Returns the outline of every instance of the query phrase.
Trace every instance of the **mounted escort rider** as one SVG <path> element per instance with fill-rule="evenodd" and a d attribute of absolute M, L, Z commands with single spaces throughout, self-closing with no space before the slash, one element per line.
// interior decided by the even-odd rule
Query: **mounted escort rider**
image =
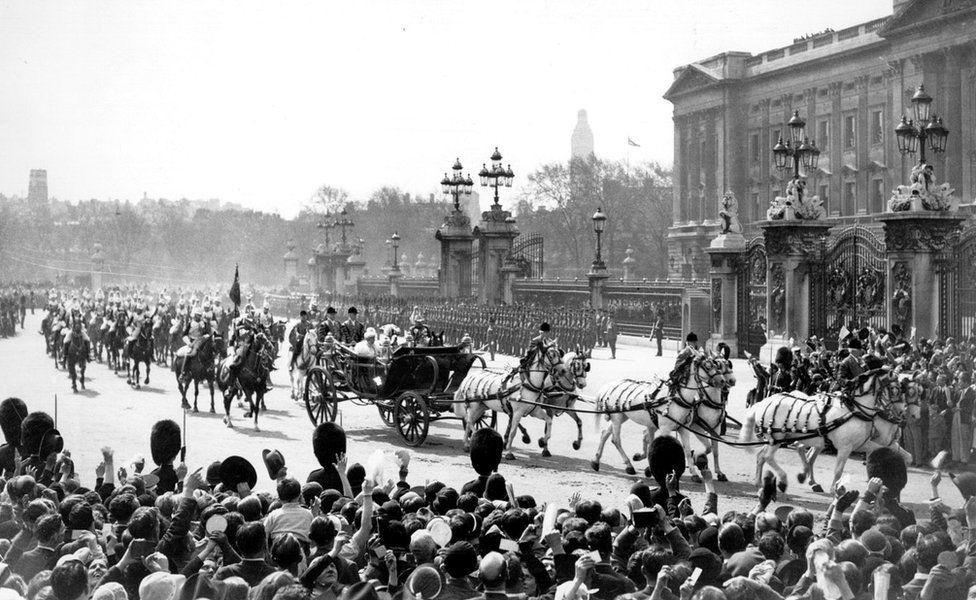
<path fill-rule="evenodd" d="M 72 323 L 71 328 L 65 336 L 62 345 L 63 350 L 62 357 L 67 356 L 68 348 L 76 337 L 80 337 L 83 341 L 85 350 L 85 357 L 91 357 L 91 343 L 87 332 L 83 326 L 82 318 L 75 318 Z M 61 360 L 67 360 L 65 358 Z"/>
<path fill-rule="evenodd" d="M 289 371 L 293 370 L 297 359 L 301 354 L 306 335 L 312 326 L 309 320 L 309 312 L 305 310 L 300 310 L 300 321 L 294 325 L 289 334 L 289 342 L 291 349 L 291 358 L 289 364 Z"/>
<path fill-rule="evenodd" d="M 670 372 L 668 381 L 669 385 L 672 389 L 676 388 L 680 383 L 680 381 L 687 368 L 694 360 L 702 355 L 702 350 L 699 344 L 697 335 L 693 332 L 689 332 L 686 337 L 686 344 L 676 357 L 674 369 Z"/>
<path fill-rule="evenodd" d="M 185 382 L 189 382 L 190 378 L 190 364 L 201 348 L 206 339 L 214 333 L 213 321 L 206 318 L 202 308 L 195 308 L 193 314 L 192 319 L 187 325 L 183 333 L 183 338 L 184 342 L 188 348 L 185 355 L 185 359 L 182 364 L 180 378 Z"/>
<path fill-rule="evenodd" d="M 266 334 L 271 335 L 271 330 L 274 320 L 270 310 L 270 305 L 266 299 L 263 304 L 261 312 L 257 318 L 257 324 L 265 329 Z"/>
<path fill-rule="evenodd" d="M 253 313 L 254 307 L 249 304 L 250 308 L 245 307 L 246 312 L 235 320 L 232 329 L 232 342 L 235 348 L 234 354 L 228 366 L 229 372 L 234 379 L 235 385 L 237 376 L 244 360 L 247 355 L 254 337 L 260 332 L 258 326 L 255 322 Z M 267 382 L 267 392 L 273 389 L 269 375 Z"/>

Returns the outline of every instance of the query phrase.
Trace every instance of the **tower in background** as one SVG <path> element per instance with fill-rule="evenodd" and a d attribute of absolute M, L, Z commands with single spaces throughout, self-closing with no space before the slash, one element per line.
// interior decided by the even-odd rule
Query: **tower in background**
<path fill-rule="evenodd" d="M 30 171 L 28 194 L 28 200 L 31 205 L 46 205 L 48 201 L 48 197 L 47 174 L 46 170 L 40 169 L 35 169 Z"/>
<path fill-rule="evenodd" d="M 581 109 L 578 113 L 578 120 L 571 139 L 571 157 L 585 159 L 594 153 L 594 139 L 593 134 L 588 122 L 587 113 L 585 109 Z"/>

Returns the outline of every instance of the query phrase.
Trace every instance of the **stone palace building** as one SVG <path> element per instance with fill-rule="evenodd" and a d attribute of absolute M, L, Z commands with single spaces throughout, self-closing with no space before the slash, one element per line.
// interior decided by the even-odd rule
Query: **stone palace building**
<path fill-rule="evenodd" d="M 782 193 L 791 174 L 774 169 L 772 148 L 780 136 L 789 139 L 786 124 L 795 109 L 806 122 L 806 133 L 822 151 L 816 172 L 807 173 L 807 188 L 822 199 L 829 218 L 836 223 L 871 223 L 885 208 L 892 189 L 907 181 L 915 158 L 899 154 L 894 129 L 903 115 L 911 115 L 911 97 L 920 83 L 934 99 L 931 111 L 941 117 L 950 133 L 945 153 L 930 158 L 939 182 L 949 181 L 963 203 L 972 203 L 976 194 L 976 0 L 894 0 L 892 15 L 836 31 L 830 30 L 796 39 L 793 44 L 754 55 L 746 52 L 727 52 L 676 68 L 674 81 L 663 97 L 674 104 L 674 224 L 669 233 L 670 277 L 706 280 L 710 262 L 703 250 L 718 231 L 717 215 L 719 200 L 728 190 L 735 194 L 747 238 L 758 233 L 755 222 L 764 218 L 771 199 Z"/>

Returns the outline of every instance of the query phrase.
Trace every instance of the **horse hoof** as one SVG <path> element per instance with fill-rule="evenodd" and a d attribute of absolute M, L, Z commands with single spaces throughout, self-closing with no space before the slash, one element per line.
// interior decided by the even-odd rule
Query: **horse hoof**
<path fill-rule="evenodd" d="M 806 473 L 804 472 L 802 473 L 798 473 L 796 477 L 798 482 L 802 484 L 805 482 L 806 478 Z"/>
<path fill-rule="evenodd" d="M 594 460 L 590 462 L 590 464 L 591 468 L 595 471 L 599 471 L 600 469 L 600 464 L 599 462 Z"/>
<path fill-rule="evenodd" d="M 529 444 L 531 443 L 531 439 L 530 436 L 526 435 L 525 435 L 521 438 L 523 444 Z"/>
<path fill-rule="evenodd" d="M 544 457 L 548 458 L 552 456 L 548 448 L 543 448 L 542 453 L 541 451 L 541 456 Z"/>
<path fill-rule="evenodd" d="M 245 418 L 249 418 L 253 415 L 252 414 L 251 412 L 247 412 L 242 416 Z"/>
<path fill-rule="evenodd" d="M 260 429 L 258 425 L 256 423 L 254 426 L 254 431 L 259 432 L 260 432 Z"/>
<path fill-rule="evenodd" d="M 700 476 L 692 474 L 690 478 L 690 481 L 694 483 L 702 483 L 702 480 Z"/>
<path fill-rule="evenodd" d="M 629 466 L 625 469 L 625 473 L 629 475 L 636 475 L 636 470 L 633 466 Z"/>
<path fill-rule="evenodd" d="M 573 449 L 575 450 L 579 450 L 581 446 L 581 443 L 578 441 L 574 441 L 572 445 Z"/>
<path fill-rule="evenodd" d="M 811 486 L 811 490 L 814 492 L 819 493 L 823 493 L 824 491 L 821 485 L 817 484 L 815 484 Z"/>
<path fill-rule="evenodd" d="M 508 460 L 516 460 L 516 458 L 514 454 L 510 452 L 508 452 L 507 454 L 506 452 L 505 459 Z"/>
<path fill-rule="evenodd" d="M 728 482 L 728 478 L 724 475 L 725 474 L 720 472 L 716 474 L 716 481 L 721 482 Z"/>
<path fill-rule="evenodd" d="M 199 411 L 197 407 L 198 406 L 194 406 L 193 408 L 193 412 L 196 413 L 200 412 Z"/>
<path fill-rule="evenodd" d="M 149 378 L 146 378 L 143 383 L 145 384 L 143 385 L 149 385 L 150 383 L 150 382 Z"/>
<path fill-rule="evenodd" d="M 215 409 L 212 405 L 209 412 L 212 414 L 215 414 Z"/>
<path fill-rule="evenodd" d="M 73 393 L 77 393 L 78 392 L 77 388 L 72 388 Z"/>
<path fill-rule="evenodd" d="M 782 493 L 786 492 L 787 488 L 787 482 L 784 480 L 782 480 L 777 482 L 777 487 L 780 493 Z"/>
<path fill-rule="evenodd" d="M 637 461 L 643 460 L 643 455 L 638 453 L 632 456 L 632 460 Z"/>
<path fill-rule="evenodd" d="M 545 448 L 545 442 L 544 438 L 539 438 L 537 442 L 539 447 L 541 448 Z"/>

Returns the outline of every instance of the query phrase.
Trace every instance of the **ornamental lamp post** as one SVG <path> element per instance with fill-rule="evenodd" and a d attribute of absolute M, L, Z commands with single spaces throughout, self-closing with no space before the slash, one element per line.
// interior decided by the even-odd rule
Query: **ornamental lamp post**
<path fill-rule="evenodd" d="M 607 220 L 606 214 L 602 212 L 602 208 L 598 207 L 597 211 L 593 214 L 592 218 L 594 230 L 596 234 L 596 254 L 592 266 L 593 270 L 606 270 L 605 262 L 602 259 L 602 242 L 601 237 L 605 229 Z"/>
<path fill-rule="evenodd" d="M 398 260 L 398 252 L 399 242 L 401 238 L 396 231 L 395 231 L 390 240 L 392 244 L 393 256 L 393 271 L 395 272 L 399 271 Z"/>
<path fill-rule="evenodd" d="M 442 190 L 445 196 L 451 196 L 453 200 L 455 211 L 460 211 L 459 205 L 461 195 L 471 195 L 474 183 L 470 176 L 464 177 L 461 172 L 463 168 L 457 157 L 455 163 L 452 168 L 453 174 L 450 179 L 446 173 L 441 181 Z"/>
<path fill-rule="evenodd" d="M 482 187 L 494 187 L 494 205 L 499 206 L 499 187 L 511 187 L 514 179 L 514 174 L 509 163 L 507 170 L 502 164 L 502 156 L 496 147 L 490 158 L 492 165 L 490 170 L 483 162 L 483 167 L 479 174 Z"/>
<path fill-rule="evenodd" d="M 354 227 L 354 223 L 348 218 L 346 209 L 343 209 L 340 214 L 340 219 L 335 220 L 335 225 L 341 229 L 341 238 L 342 248 L 346 250 L 347 242 L 346 232 L 347 228 L 351 228 Z"/>
<path fill-rule="evenodd" d="M 943 125 L 942 119 L 931 113 L 932 97 L 925 92 L 923 85 L 919 85 L 911 100 L 913 107 L 913 113 L 914 119 L 907 119 L 903 116 L 895 129 L 899 151 L 903 154 L 914 154 L 919 151 L 919 165 L 926 165 L 926 139 L 929 143 L 929 149 L 935 154 L 944 153 L 949 132 Z M 926 178 L 926 189 L 928 183 Z"/>
<path fill-rule="evenodd" d="M 799 179 L 801 175 L 801 166 L 808 173 L 816 170 L 821 152 L 814 142 L 806 136 L 805 127 L 806 123 L 799 115 L 799 111 L 795 110 L 787 125 L 789 129 L 789 138 L 785 143 L 781 136 L 772 149 L 775 167 L 782 171 L 792 166 L 792 179 Z"/>
<path fill-rule="evenodd" d="M 331 219 L 331 213 L 327 211 L 323 220 L 317 223 L 316 227 L 324 230 L 325 234 L 325 240 L 326 248 L 328 249 L 330 242 L 330 236 L 329 231 L 336 226 L 336 221 Z"/>

